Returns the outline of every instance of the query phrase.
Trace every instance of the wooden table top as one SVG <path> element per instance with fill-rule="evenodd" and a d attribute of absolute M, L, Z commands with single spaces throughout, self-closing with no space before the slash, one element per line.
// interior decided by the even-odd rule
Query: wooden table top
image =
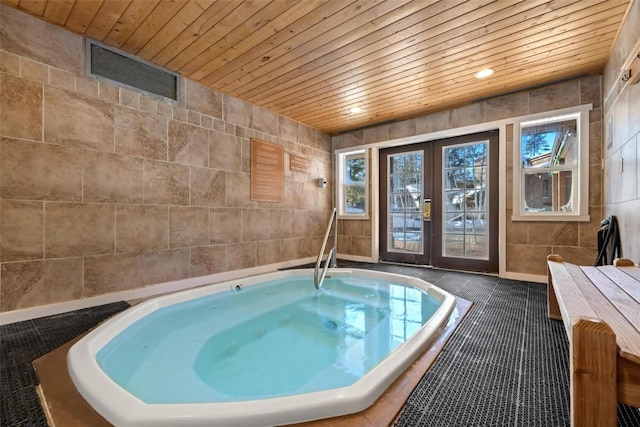
<path fill-rule="evenodd" d="M 615 331 L 620 356 L 640 364 L 640 267 L 631 264 L 629 265 L 610 265 L 594 267 L 579 266 L 583 273 L 600 293 L 605 296 L 606 300 L 601 298 L 590 303 L 598 315 Z"/>

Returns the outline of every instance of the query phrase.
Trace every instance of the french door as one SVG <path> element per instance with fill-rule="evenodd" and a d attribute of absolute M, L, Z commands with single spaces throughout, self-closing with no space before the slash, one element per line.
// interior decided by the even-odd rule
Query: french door
<path fill-rule="evenodd" d="M 380 256 L 382 260 L 472 271 L 498 272 L 498 131 L 482 133 L 380 150 Z"/>

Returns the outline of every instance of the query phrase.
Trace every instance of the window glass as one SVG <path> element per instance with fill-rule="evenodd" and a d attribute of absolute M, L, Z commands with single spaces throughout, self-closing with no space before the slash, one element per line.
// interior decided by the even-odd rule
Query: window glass
<path fill-rule="evenodd" d="M 538 172 L 533 172 L 527 171 L 524 175 L 524 182 L 525 212 L 573 212 L 572 200 L 573 187 L 573 171 L 568 171 Z"/>
<path fill-rule="evenodd" d="M 528 168 L 547 167 L 551 166 L 573 164 L 577 164 L 578 141 L 577 118 L 557 122 L 525 126 L 521 127 L 521 150 L 522 168 Z"/>
<path fill-rule="evenodd" d="M 346 198 L 345 199 L 346 213 L 356 213 L 363 214 L 365 211 L 365 206 L 366 194 L 364 186 L 347 186 L 345 193 Z"/>
<path fill-rule="evenodd" d="M 579 149 L 578 116 L 556 119 L 551 119 L 547 122 L 540 122 L 528 125 L 524 124 L 521 128 L 520 143 L 521 165 L 523 172 L 523 212 L 573 212 L 574 208 L 572 197 L 576 189 L 573 181 L 574 169 L 565 170 L 577 166 Z"/>
<path fill-rule="evenodd" d="M 348 184 L 359 183 L 364 183 L 365 179 L 365 171 L 366 169 L 365 160 L 363 156 L 355 157 L 351 156 L 346 158 L 346 167 L 347 171 L 346 178 Z"/>

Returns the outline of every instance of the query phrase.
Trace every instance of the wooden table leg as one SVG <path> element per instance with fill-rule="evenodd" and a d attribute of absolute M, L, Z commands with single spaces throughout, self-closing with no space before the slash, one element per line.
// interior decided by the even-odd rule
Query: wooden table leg
<path fill-rule="evenodd" d="M 548 267 L 547 294 L 548 318 L 558 320 L 562 320 L 561 314 L 552 281 L 552 276 L 550 271 Z M 553 254 L 547 255 L 547 260 L 557 262 L 563 262 L 563 258 L 559 255 Z"/>
<path fill-rule="evenodd" d="M 570 351 L 571 355 L 571 426 L 576 427 L 617 427 L 617 396 L 616 373 L 617 351 L 615 334 L 606 323 L 596 320 L 579 319 L 571 328 Z"/>

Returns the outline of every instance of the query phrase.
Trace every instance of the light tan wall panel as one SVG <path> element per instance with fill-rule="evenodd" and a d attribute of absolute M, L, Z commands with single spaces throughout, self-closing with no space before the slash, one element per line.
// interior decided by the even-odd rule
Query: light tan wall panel
<path fill-rule="evenodd" d="M 133 205 L 116 205 L 116 252 L 136 252 L 165 249 L 169 248 L 169 208 L 165 206 Z"/>
<path fill-rule="evenodd" d="M 194 247 L 191 250 L 191 272 L 192 276 L 200 276 L 224 272 L 227 271 L 226 246 L 224 245 L 218 245 L 214 246 Z"/>
<path fill-rule="evenodd" d="M 175 120 L 169 120 L 169 134 L 168 138 L 169 144 L 168 152 L 169 156 L 169 161 L 188 165 L 197 166 L 208 167 L 209 148 L 208 145 L 208 130 L 199 126 L 192 125 Z"/>
<path fill-rule="evenodd" d="M 9 200 L 4 200 L 0 202 L 0 211 L 2 214 L 0 220 L 0 254 L 2 262 L 38 259 L 44 258 L 44 203 L 37 201 Z"/>
<path fill-rule="evenodd" d="M 143 203 L 143 160 L 139 158 L 86 150 L 83 153 L 83 201 L 88 202 L 121 203 Z"/>
<path fill-rule="evenodd" d="M 280 261 L 280 254 L 281 240 L 263 240 L 257 242 L 257 265 L 267 265 L 276 263 Z"/>
<path fill-rule="evenodd" d="M 2 263 L 1 268 L 2 287 L 0 289 L 0 311 L 8 311 L 22 309 L 42 305 L 67 301 L 80 298 L 83 294 L 83 258 L 79 257 L 67 258 L 20 262 Z"/>
<path fill-rule="evenodd" d="M 19 78 L 4 73 L 0 75 L 0 130 L 3 136 L 42 141 L 42 84 Z"/>
<path fill-rule="evenodd" d="M 190 248 L 175 249 L 155 251 L 144 251 L 144 281 L 145 285 L 150 285 L 175 280 L 185 279 L 191 277 L 191 253 Z"/>
<path fill-rule="evenodd" d="M 82 201 L 82 149 L 20 140 L 2 137 L 0 149 L 2 154 L 0 161 L 0 195 L 6 199 L 41 200 Z"/>
<path fill-rule="evenodd" d="M 167 146 L 168 124 L 166 118 L 158 115 L 140 111 L 134 109 L 117 106 L 115 109 L 115 153 L 158 160 L 167 160 Z"/>
<path fill-rule="evenodd" d="M 84 264 L 84 284 L 83 295 L 88 297 L 112 292 L 133 289 L 143 286 L 144 268 L 144 255 L 141 253 L 128 253 L 126 254 L 115 254 L 85 257 Z"/>
<path fill-rule="evenodd" d="M 45 206 L 45 258 L 55 258 L 113 253 L 115 249 L 115 204 L 88 203 L 47 202 Z"/>
<path fill-rule="evenodd" d="M 114 105 L 94 98 L 55 88 L 47 87 L 44 93 L 44 141 L 69 146 L 109 152 L 114 152 Z"/>

